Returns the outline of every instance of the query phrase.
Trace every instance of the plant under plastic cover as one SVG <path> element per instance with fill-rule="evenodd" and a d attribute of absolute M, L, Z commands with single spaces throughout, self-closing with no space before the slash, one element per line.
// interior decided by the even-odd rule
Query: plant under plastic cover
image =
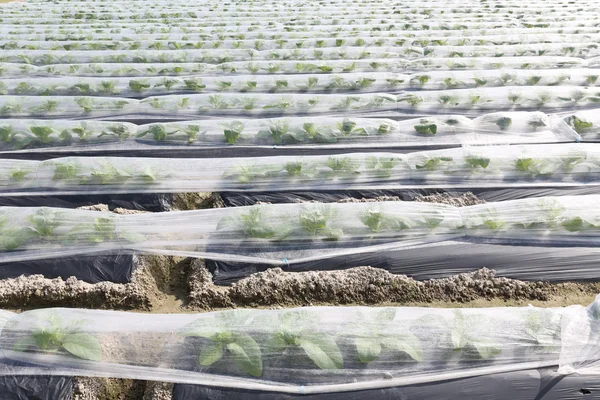
<path fill-rule="evenodd" d="M 259 262 L 276 265 L 386 249 L 400 249 L 412 246 L 452 241 L 483 241 L 506 245 L 597 246 L 600 240 L 600 220 L 599 195 L 537 198 L 458 208 L 439 204 L 392 202 L 373 203 L 261 205 L 257 206 L 155 214 L 121 215 L 88 211 L 47 208 L 22 208 L 4 207 L 0 209 L 0 261 L 6 262 L 114 250 L 127 250 L 245 262 Z"/>
<path fill-rule="evenodd" d="M 201 192 L 224 191 L 266 191 L 348 189 L 400 189 L 430 187 L 528 187 L 595 186 L 599 184 L 600 158 L 600 144 L 562 144 L 550 145 L 474 146 L 442 150 L 424 151 L 405 154 L 387 153 L 356 153 L 328 156 L 285 156 L 211 159 L 208 166 L 206 159 L 115 157 L 73 157 L 57 158 L 45 161 L 0 160 L 0 196 L 40 195 L 50 191 L 55 194 Z M 242 126 L 232 124 L 225 129 L 225 136 L 231 141 L 239 139 Z M 176 130 L 150 128 L 145 134 L 167 137 Z M 188 128 L 187 135 L 202 135 L 200 130 Z M 264 133 L 270 137 L 281 132 L 272 129 Z M 507 116 L 493 118 L 505 124 Z M 436 126 L 433 122 L 421 126 Z"/>
<path fill-rule="evenodd" d="M 430 383 L 446 379 L 559 365 L 564 370 L 596 365 L 598 359 L 596 337 L 598 299 L 588 307 L 549 308 L 523 307 L 471 309 L 332 307 L 313 307 L 283 310 L 235 310 L 196 314 L 148 314 L 70 309 L 44 309 L 15 314 L 6 313 L 6 320 L 0 339 L 4 354 L 8 358 L 29 363 L 50 374 L 117 377 L 138 379 L 150 376 L 157 380 L 288 393 L 320 393 L 389 387 L 418 383 Z"/>

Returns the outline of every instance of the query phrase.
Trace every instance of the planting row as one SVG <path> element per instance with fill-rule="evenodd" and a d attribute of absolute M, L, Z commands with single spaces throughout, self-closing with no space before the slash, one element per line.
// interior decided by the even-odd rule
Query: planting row
<path fill-rule="evenodd" d="M 222 39 L 207 37 L 203 35 L 178 35 L 174 38 L 170 38 L 168 34 L 161 34 L 151 38 L 146 38 L 142 35 L 134 35 L 121 39 L 109 36 L 106 38 L 88 39 L 84 37 L 78 40 L 37 40 L 30 38 L 21 39 L 11 38 L 6 38 L 0 42 L 0 50 L 64 50 L 68 51 L 77 50 L 162 50 L 169 49 L 173 50 L 188 49 L 250 49 L 259 50 L 315 48 L 381 47 L 385 46 L 398 47 L 420 47 L 424 48 L 450 46 L 485 46 L 516 45 L 556 43 L 577 43 L 598 41 L 599 34 L 588 34 L 552 35 L 547 34 L 470 36 L 448 37 L 430 35 L 417 37 L 409 36 L 401 31 L 395 35 L 391 32 L 386 32 L 385 36 L 373 37 L 354 34 L 350 36 L 338 35 L 332 38 L 326 38 L 317 36 L 313 39 L 289 39 L 287 35 L 278 34 L 278 38 L 269 40 L 263 38 L 249 39 Z"/>
<path fill-rule="evenodd" d="M 464 32 L 459 36 L 454 36 L 445 31 L 417 31 L 413 33 L 397 30 L 375 31 L 345 31 L 341 32 L 317 30 L 306 32 L 275 32 L 271 31 L 231 32 L 192 32 L 156 33 L 115 32 L 99 30 L 81 30 L 71 31 L 64 29 L 59 33 L 39 33 L 23 31 L 9 31 L 0 27 L 0 31 L 4 31 L 3 49 L 18 48 L 22 45 L 26 49 L 35 44 L 46 46 L 53 43 L 49 48 L 59 45 L 65 46 L 67 41 L 84 46 L 89 46 L 88 42 L 96 40 L 103 42 L 116 42 L 126 47 L 137 41 L 165 41 L 167 45 L 162 47 L 183 48 L 187 45 L 191 48 L 196 48 L 199 41 L 207 41 L 204 46 L 211 48 L 210 44 L 220 42 L 219 48 L 291 48 L 314 47 L 335 47 L 339 45 L 337 38 L 343 41 L 342 46 L 377 46 L 386 44 L 404 46 L 487 45 L 542 43 L 566 43 L 596 40 L 599 33 L 589 29 L 581 31 L 568 29 L 560 33 L 547 29 L 528 30 L 522 33 L 518 30 L 503 34 L 500 30 L 481 32 Z M 181 41 L 191 43 L 177 43 Z"/>
<path fill-rule="evenodd" d="M 486 114 L 472 120 L 459 115 L 435 116 L 397 121 L 379 118 L 299 117 L 264 119 L 211 119 L 196 121 L 157 123 L 140 126 L 128 123 L 102 121 L 38 120 L 8 119 L 0 122 L 0 150 L 6 151 L 39 148 L 102 146 L 113 143 L 117 144 L 119 149 L 141 149 L 138 143 L 211 147 L 236 146 L 316 146 L 325 148 L 338 147 L 348 148 L 454 146 L 468 144 L 497 144 L 596 141 L 600 122 L 596 117 L 597 109 L 569 115 L 563 119 L 538 112 L 510 112 Z"/>
<path fill-rule="evenodd" d="M 72 77 L 51 78 L 33 77 L 24 78 L 0 79 L 0 95 L 27 95 L 46 96 L 65 95 L 145 97 L 151 95 L 209 92 L 301 93 L 392 92 L 409 89 L 430 90 L 476 88 L 481 87 L 550 86 L 587 87 L 600 85 L 599 73 L 589 69 L 551 70 L 504 70 L 495 70 L 417 73 L 408 75 L 395 73 L 372 72 L 368 73 L 349 73 L 327 75 L 310 73 L 289 75 L 250 75 L 218 76 L 193 75 L 176 77 L 118 78 Z M 256 73 L 262 72 L 258 66 L 254 65 Z"/>
<path fill-rule="evenodd" d="M 197 37 L 202 40 L 213 39 L 224 40 L 231 39 L 235 40 L 254 39 L 265 40 L 294 39 L 305 39 L 344 36 L 388 37 L 393 38 L 399 35 L 416 40 L 421 37 L 431 40 L 453 38 L 457 36 L 457 31 L 445 29 L 439 30 L 414 30 L 382 24 L 354 25 L 349 29 L 339 25 L 324 26 L 320 28 L 295 26 L 286 26 L 278 30 L 270 29 L 257 29 L 255 25 L 237 25 L 233 28 L 221 25 L 217 29 L 213 28 L 166 26 L 157 23 L 146 27 L 109 28 L 101 26 L 91 27 L 87 26 L 71 27 L 49 26 L 39 27 L 34 25 L 26 27 L 0 25 L 0 30 L 7 40 L 20 38 L 24 40 L 92 40 L 96 37 L 100 40 L 116 40 L 131 41 L 133 37 L 147 37 L 147 39 L 176 40 L 190 40 Z M 487 37 L 516 37 L 527 37 L 531 35 L 566 36 L 567 40 L 572 35 L 595 35 L 600 33 L 600 28 L 592 26 L 578 27 L 553 27 L 539 27 L 521 28 L 517 27 L 485 29 L 461 29 L 459 37 L 464 37 L 468 40 L 473 37 L 480 37 L 487 42 Z"/>
<path fill-rule="evenodd" d="M 537 198 L 509 201 L 459 208 L 438 204 L 399 202 L 282 204 L 146 214 L 121 215 L 105 212 L 44 208 L 0 207 L 0 261 L 5 263 L 116 251 L 134 251 L 144 253 L 156 253 L 234 262 L 258 262 L 262 265 L 311 261 L 381 250 L 396 250 L 436 243 L 477 243 L 482 242 L 510 246 L 535 245 L 597 247 L 600 242 L 600 195 Z"/>
<path fill-rule="evenodd" d="M 485 89 L 462 89 L 435 91 L 402 91 L 399 95 L 382 93 L 370 94 L 259 94 L 239 93 L 172 95 L 149 97 L 142 100 L 114 97 L 46 96 L 0 96 L 0 116 L 12 118 L 52 117 L 57 118 L 83 117 L 88 118 L 126 116 L 137 118 L 154 115 L 190 117 L 197 116 L 247 116 L 266 117 L 286 115 L 290 116 L 334 113 L 367 113 L 382 112 L 387 116 L 392 116 L 415 113 L 480 115 L 484 112 L 501 111 L 572 111 L 596 107 L 600 100 L 600 89 L 585 87 L 576 88 L 562 87 L 537 87 L 516 87 Z"/>
<path fill-rule="evenodd" d="M 569 70 L 561 74 L 558 70 L 569 69 L 577 69 L 576 77 L 584 73 L 586 82 L 590 85 L 596 84 L 593 69 L 587 75 L 584 68 L 595 68 L 600 66 L 600 58 L 585 60 L 572 57 L 541 57 L 474 58 L 458 59 L 452 58 L 429 58 L 410 61 L 398 59 L 375 59 L 350 61 L 340 60 L 298 62 L 289 60 L 274 61 L 230 62 L 218 64 L 194 63 L 95 63 L 87 65 L 81 64 L 50 64 L 46 66 L 35 66 L 30 64 L 8 63 L 0 63 L 0 76 L 11 78 L 27 76 L 81 76 L 98 77 L 133 76 L 138 77 L 195 75 L 200 73 L 204 76 L 249 75 L 314 74 L 355 73 L 371 73 L 376 71 L 411 74 L 415 71 L 466 70 L 490 70 L 472 72 L 471 80 L 463 81 L 464 85 L 472 84 L 505 86 L 503 75 L 497 76 L 494 71 L 502 69 L 513 70 L 532 70 L 530 75 L 526 74 L 526 80 L 517 82 L 527 83 L 527 79 L 536 76 L 546 77 L 548 73 L 536 70 L 557 70 L 551 73 L 556 74 L 554 81 L 560 82 L 563 75 L 569 75 Z M 509 81 L 524 76 L 518 72 L 511 76 Z M 439 80 L 453 77 L 435 75 Z M 554 82 L 547 78 L 550 83 Z"/>
<path fill-rule="evenodd" d="M 407 47 L 327 47 L 315 49 L 273 50 L 236 49 L 180 50 L 137 50 L 132 52 L 113 50 L 46 50 L 5 50 L 1 53 L 0 62 L 45 65 L 69 63 L 142 63 L 190 62 L 216 64 L 238 61 L 318 60 L 365 60 L 393 58 L 418 59 L 425 57 L 430 58 L 450 58 L 457 62 L 463 58 L 496 57 L 498 62 L 502 62 L 502 57 L 524 57 L 555 56 L 578 57 L 586 59 L 600 56 L 600 51 L 596 43 L 568 43 L 564 44 L 478 46 Z"/>
<path fill-rule="evenodd" d="M 0 160 L 0 185 L 5 195 L 30 195 L 48 192 L 67 194 L 93 193 L 188 192 L 237 191 L 351 189 L 397 189 L 419 187 L 506 187 L 598 185 L 600 168 L 600 144 L 564 144 L 560 145 L 502 146 L 478 146 L 444 150 L 424 151 L 405 154 L 383 153 L 361 153 L 330 156 L 289 156 L 211 159 L 208 165 L 206 159 L 172 159 L 121 157 L 75 157 L 57 158 L 46 161 Z"/>
<path fill-rule="evenodd" d="M 4 356 L 16 361 L 37 365 L 49 374 L 84 375 L 136 378 L 201 384 L 211 386 L 296 394 L 326 393 L 400 386 L 409 383 L 430 383 L 448 379 L 457 372 L 464 377 L 542 367 L 560 367 L 560 371 L 585 369 L 597 364 L 597 317 L 598 299 L 588 307 L 578 306 L 544 309 L 535 307 L 475 309 L 332 307 L 316 307 L 282 310 L 239 310 L 194 314 L 149 314 L 71 309 L 39 309 L 18 314 L 4 313 L 5 322 L 0 339 Z"/>

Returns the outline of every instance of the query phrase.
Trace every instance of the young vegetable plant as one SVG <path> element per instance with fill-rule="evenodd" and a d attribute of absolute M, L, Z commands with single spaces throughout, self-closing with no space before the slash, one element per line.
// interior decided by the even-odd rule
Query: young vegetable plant
<path fill-rule="evenodd" d="M 255 340 L 249 335 L 240 331 L 252 321 L 252 315 L 245 310 L 222 311 L 216 314 L 214 319 L 201 318 L 184 327 L 180 334 L 185 337 L 197 337 L 206 339 L 210 342 L 200 349 L 198 363 L 202 366 L 210 366 L 225 357 L 230 359 L 246 373 L 255 377 L 260 377 L 263 372 L 263 363 L 261 349 Z"/>
<path fill-rule="evenodd" d="M 496 125 L 503 131 L 508 129 L 512 124 L 512 119 L 509 117 L 499 117 L 495 122 Z"/>
<path fill-rule="evenodd" d="M 376 360 L 380 356 L 382 351 L 394 351 L 401 352 L 407 355 L 414 361 L 423 361 L 423 353 L 419 339 L 414 335 L 410 333 L 392 333 L 394 330 L 393 321 L 396 315 L 396 310 L 392 308 L 385 308 L 370 317 L 357 310 L 357 320 L 361 322 L 358 327 L 359 336 L 354 339 L 354 345 L 358 354 L 360 362 L 366 364 Z"/>
<path fill-rule="evenodd" d="M 579 134 L 584 134 L 589 133 L 589 131 L 593 129 L 594 125 L 593 123 L 580 118 L 574 115 L 567 117 L 563 120 L 570 126 Z"/>
<path fill-rule="evenodd" d="M 363 128 L 358 128 L 356 127 L 357 123 L 349 120 L 350 119 L 344 119 L 343 121 L 338 123 L 338 128 L 339 132 L 345 135 L 358 135 L 363 136 L 368 135 L 367 131 Z"/>
<path fill-rule="evenodd" d="M 533 177 L 540 175 L 543 176 L 549 176 L 553 174 L 561 166 L 554 163 L 550 160 L 529 158 L 520 158 L 515 161 L 515 166 L 518 171 L 532 176 Z"/>
<path fill-rule="evenodd" d="M 244 129 L 244 124 L 240 121 L 234 121 L 226 125 L 225 125 L 223 133 L 224 133 L 225 139 L 229 144 L 236 144 Z"/>
<path fill-rule="evenodd" d="M 177 133 L 179 130 L 172 130 L 168 131 L 164 125 L 151 125 L 148 129 L 137 134 L 135 138 L 142 138 L 148 135 L 152 135 L 155 141 L 165 141 L 171 136 Z"/>
<path fill-rule="evenodd" d="M 317 207 L 306 207 L 301 210 L 299 216 L 299 221 L 300 227 L 314 237 L 319 237 L 325 240 L 338 240 L 344 235 L 343 230 L 338 228 L 332 228 L 328 225 L 333 218 L 337 215 L 337 211 L 331 207 L 327 206 L 321 206 Z"/>
<path fill-rule="evenodd" d="M 272 223 L 272 222 L 264 213 L 262 207 L 252 207 L 245 213 L 240 213 L 235 216 L 228 216 L 221 219 L 217 226 L 217 231 L 225 230 L 243 233 L 244 236 L 255 239 L 274 239 L 279 236 L 278 231 Z"/>
<path fill-rule="evenodd" d="M 262 130 L 258 132 L 257 137 L 260 138 L 268 138 L 272 139 L 275 144 L 281 144 L 285 138 L 293 138 L 293 132 L 290 132 L 289 125 L 286 121 L 280 120 L 271 124 L 268 130 Z"/>
<path fill-rule="evenodd" d="M 360 217 L 361 222 L 371 230 L 372 232 L 377 233 L 388 231 L 400 231 L 412 228 L 416 226 L 416 223 L 404 217 L 387 215 L 384 212 L 377 208 L 371 208 L 364 212 Z"/>
<path fill-rule="evenodd" d="M 414 126 L 414 130 L 415 129 L 417 133 L 428 136 L 432 136 L 436 134 L 437 132 L 437 124 L 431 122 L 426 119 L 421 119 L 418 124 Z"/>
<path fill-rule="evenodd" d="M 433 157 L 426 160 L 419 164 L 415 165 L 416 169 L 420 170 L 431 171 L 435 171 L 446 164 L 453 161 L 453 157 Z"/>
<path fill-rule="evenodd" d="M 303 310 L 295 310 L 279 314 L 276 322 L 277 326 L 277 330 L 273 336 L 267 341 L 267 349 L 273 353 L 281 353 L 285 354 L 287 349 L 301 349 L 304 354 L 320 369 L 343 369 L 344 365 L 343 356 L 333 337 L 324 332 L 320 329 L 319 320 L 317 315 L 309 311 Z"/>
<path fill-rule="evenodd" d="M 393 169 L 401 159 L 400 158 L 386 157 L 376 157 L 367 157 L 365 161 L 365 167 L 368 172 L 377 178 L 390 178 L 392 175 L 392 171 Z"/>
<path fill-rule="evenodd" d="M 531 340 L 535 346 L 534 351 L 546 353 L 560 350 L 561 322 L 561 315 L 551 310 L 536 309 L 527 313 L 525 317 L 525 332 L 529 340 Z"/>
<path fill-rule="evenodd" d="M 35 311 L 37 322 L 36 327 L 32 330 L 30 334 L 15 344 L 15 350 L 24 352 L 27 351 L 41 351 L 45 353 L 56 353 L 64 351 L 73 356 L 81 359 L 93 361 L 102 361 L 102 347 L 97 338 L 87 333 L 83 332 L 85 321 L 72 321 L 66 324 L 60 316 L 48 311 Z"/>
<path fill-rule="evenodd" d="M 485 317 L 476 315 L 465 315 L 459 310 L 455 310 L 454 322 L 452 330 L 450 334 L 450 341 L 454 351 L 459 351 L 468 356 L 473 356 L 485 360 L 491 359 L 501 353 L 501 349 L 494 343 L 484 338 L 476 337 L 473 333 L 473 327 L 482 326 L 485 322 Z"/>

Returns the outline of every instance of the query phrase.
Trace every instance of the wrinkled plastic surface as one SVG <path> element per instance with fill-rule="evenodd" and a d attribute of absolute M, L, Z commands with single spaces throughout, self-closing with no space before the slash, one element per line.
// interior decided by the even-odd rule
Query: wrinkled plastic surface
<path fill-rule="evenodd" d="M 4 357 L 52 370 L 55 375 L 68 370 L 81 375 L 123 377 L 141 377 L 222 388 L 226 391 L 276 392 L 294 394 L 320 394 L 366 390 L 419 390 L 417 384 L 439 385 L 450 384 L 458 379 L 494 379 L 492 374 L 511 373 L 545 367 L 584 372 L 597 361 L 595 334 L 597 300 L 588 307 L 547 308 L 523 307 L 471 309 L 332 307 L 313 307 L 283 310 L 233 310 L 199 314 L 148 314 L 70 309 L 43 309 L 8 315 L 0 336 Z M 540 385 L 526 385 L 532 393 L 543 392 L 549 381 L 534 374 L 524 379 L 537 379 Z"/>
<path fill-rule="evenodd" d="M 272 191 L 374 189 L 476 188 L 591 187 L 597 185 L 600 169 L 600 144 L 563 144 L 559 145 L 490 146 L 473 146 L 451 149 L 414 152 L 406 154 L 384 153 L 355 153 L 327 156 L 293 156 L 232 158 L 196 159 L 171 159 L 126 157 L 69 157 L 40 161 L 0 159 L 0 186 L 5 196 L 52 194 L 59 195 L 126 193 L 208 192 L 215 191 Z"/>
<path fill-rule="evenodd" d="M 21 261 L 108 251 L 127 250 L 243 262 L 262 262 L 274 265 L 285 265 L 290 262 L 303 262 L 379 250 L 394 250 L 452 241 L 520 246 L 527 245 L 596 247 L 600 238 L 600 212 L 598 195 L 535 198 L 461 207 L 430 203 L 405 202 L 280 204 L 149 214 L 119 215 L 103 212 L 49 208 L 25 208 L 5 207 L 1 209 L 0 244 L 3 251 L 0 261 Z"/>

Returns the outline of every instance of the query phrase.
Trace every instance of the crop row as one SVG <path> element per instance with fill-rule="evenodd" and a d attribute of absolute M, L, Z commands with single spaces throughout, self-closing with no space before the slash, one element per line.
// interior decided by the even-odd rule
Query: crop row
<path fill-rule="evenodd" d="M 71 371 L 86 375 L 109 371 L 112 376 L 150 375 L 154 378 L 205 384 L 248 387 L 249 378 L 262 378 L 261 390 L 306 393 L 326 384 L 343 390 L 344 386 L 358 380 L 386 386 L 398 375 L 421 377 L 474 369 L 483 366 L 511 366 L 522 363 L 553 365 L 575 366 L 596 360 L 590 348 L 597 339 L 591 328 L 598 321 L 592 316 L 595 303 L 586 308 L 582 306 L 548 309 L 529 307 L 498 309 L 375 308 L 359 307 L 331 308 L 321 307 L 281 310 L 234 310 L 199 314 L 161 315 L 107 311 L 56 309 L 41 309 L 15 314 L 4 312 L 5 323 L 0 340 L 5 356 L 18 361 L 32 363 L 46 369 L 68 366 Z M 383 373 L 388 379 L 380 379 Z"/>
<path fill-rule="evenodd" d="M 381 47 L 356 48 L 358 47 L 282 50 L 218 50 L 140 50 L 133 52 L 125 52 L 114 50 L 83 51 L 79 50 L 66 51 L 20 50 L 7 50 L 0 52 L 0 62 L 42 65 L 80 63 L 182 63 L 189 62 L 219 64 L 237 61 L 263 61 L 308 60 L 353 60 L 402 59 L 407 61 L 425 58 L 425 63 L 429 59 L 448 58 L 457 63 L 468 63 L 464 59 L 487 57 L 496 58 L 495 63 L 502 65 L 504 57 L 578 57 L 586 59 L 592 59 L 600 55 L 597 44 L 579 43 L 577 44 L 557 44 L 484 46 L 406 47 L 408 48 Z M 526 63 L 524 59 L 521 64 Z"/>
<path fill-rule="evenodd" d="M 470 46 L 532 45 L 536 44 L 559 43 L 565 44 L 597 41 L 600 37 L 598 34 L 562 35 L 550 35 L 544 34 L 526 35 L 462 36 L 461 37 L 427 36 L 415 37 L 400 33 L 396 36 L 391 35 L 370 37 L 357 34 L 349 36 L 338 35 L 332 38 L 317 37 L 305 39 L 301 38 L 295 39 L 282 35 L 275 39 L 223 39 L 213 38 L 208 35 L 175 35 L 180 39 L 172 39 L 167 35 L 160 35 L 156 38 L 146 38 L 142 35 L 136 35 L 132 37 L 124 37 L 120 40 L 113 38 L 97 39 L 89 39 L 84 36 L 79 40 L 62 40 L 8 39 L 0 41 L 0 50 L 120 50 L 211 49 L 247 49 L 262 50 L 343 47 L 417 47 Z M 238 34 L 239 38 L 246 35 Z"/>
<path fill-rule="evenodd" d="M 599 185 L 600 159 L 600 144 L 563 144 L 559 145 L 483 146 L 416 152 L 401 155 L 392 153 L 355 153 L 331 156 L 286 156 L 247 158 L 212 158 L 209 163 L 204 159 L 171 159 L 124 157 L 76 157 L 56 158 L 48 161 L 0 160 L 0 186 L 5 194 L 12 195 L 40 194 L 45 191 L 66 194 L 94 193 L 185 192 L 292 190 L 359 189 L 363 188 L 394 189 L 418 186 L 443 187 L 480 187 L 583 186 Z"/>
<path fill-rule="evenodd" d="M 92 40 L 96 37 L 100 40 L 114 40 L 118 39 L 128 41 L 133 37 L 143 37 L 147 35 L 155 35 L 163 40 L 179 40 L 182 36 L 192 38 L 198 36 L 200 40 L 214 39 L 223 40 L 232 39 L 236 40 L 253 39 L 267 40 L 290 39 L 308 39 L 312 38 L 345 36 L 352 37 L 360 36 L 371 37 L 395 37 L 399 35 L 409 38 L 430 37 L 434 39 L 456 37 L 456 30 L 440 29 L 413 30 L 400 27 L 379 24 L 359 25 L 353 25 L 351 29 L 338 25 L 324 26 L 320 28 L 293 26 L 288 26 L 278 29 L 259 29 L 251 25 L 212 28 L 208 27 L 192 27 L 162 26 L 156 24 L 151 26 L 116 28 L 98 26 L 92 27 L 76 26 L 59 27 L 53 26 L 38 27 L 34 25 L 27 27 L 17 27 L 0 25 L 0 32 L 7 36 L 5 40 L 21 37 L 33 37 L 26 40 L 49 40 L 62 41 L 70 37 L 74 40 Z M 587 26 L 589 27 L 539 27 L 521 28 L 517 27 L 481 29 L 462 29 L 459 36 L 468 38 L 475 37 L 500 36 L 559 35 L 594 35 L 600 32 L 600 27 Z M 148 36 L 148 40 L 156 38 Z"/>
<path fill-rule="evenodd" d="M 243 146 L 308 146 L 389 147 L 441 145 L 479 144 L 551 143 L 556 142 L 595 141 L 600 125 L 596 110 L 568 115 L 562 119 L 547 116 L 539 112 L 510 112 L 486 114 L 472 120 L 461 115 L 435 116 L 396 121 L 378 118 L 315 117 L 311 118 L 294 117 L 266 119 L 212 119 L 197 121 L 158 123 L 137 126 L 129 123 L 96 121 L 42 120 L 5 120 L 0 123 L 0 149 L 5 151 L 38 148 L 47 148 L 67 146 L 81 147 L 121 142 L 120 149 L 134 148 L 136 143 L 206 146 L 238 145 Z"/>
<path fill-rule="evenodd" d="M 253 93 L 344 93 L 395 92 L 408 89 L 432 90 L 477 88 L 483 87 L 550 86 L 567 86 L 571 88 L 600 86 L 600 74 L 588 69 L 571 69 L 567 71 L 561 70 L 486 70 L 478 71 L 414 73 L 409 75 L 394 73 L 349 73 L 325 75 L 321 74 L 270 75 L 266 74 L 228 76 L 224 77 L 197 75 L 175 77 L 137 78 L 103 78 L 85 77 L 0 79 L 0 95 L 61 96 L 65 95 L 86 96 L 104 96 L 143 97 L 166 94 L 214 92 Z"/>
<path fill-rule="evenodd" d="M 239 93 L 173 95 L 149 97 L 142 100 L 114 97 L 32 96 L 0 96 L 0 117 L 68 117 L 83 116 L 87 117 L 129 115 L 217 116 L 224 115 L 272 117 L 285 115 L 294 116 L 340 112 L 365 112 L 411 113 L 415 111 L 454 114 L 461 112 L 478 116 L 482 111 L 509 110 L 519 111 L 538 110 L 563 110 L 567 111 L 596 107 L 600 99 L 600 90 L 591 88 L 543 87 L 524 87 L 496 88 L 492 90 L 468 89 L 417 92 L 403 91 L 398 95 L 381 93 L 373 94 L 354 94 L 350 95 L 334 94 L 313 95 L 305 94 L 257 94 Z"/>
<path fill-rule="evenodd" d="M 83 64 L 53 64 L 45 66 L 36 66 L 29 64 L 0 63 L 0 76 L 11 78 L 26 76 L 32 77 L 43 76 L 74 76 L 103 77 L 136 76 L 134 77 L 200 75 L 279 75 L 360 73 L 383 72 L 416 74 L 415 71 L 468 71 L 473 75 L 462 80 L 463 86 L 468 86 L 467 82 L 471 84 L 503 86 L 515 80 L 516 84 L 529 83 L 527 78 L 536 76 L 547 77 L 544 82 L 551 83 L 570 80 L 559 81 L 564 75 L 571 76 L 569 71 L 541 72 L 546 69 L 555 70 L 592 68 L 600 66 L 600 58 L 585 60 L 572 57 L 541 57 L 508 57 L 500 59 L 492 57 L 468 58 L 428 58 L 410 61 L 401 59 L 376 59 L 347 61 L 343 60 L 313 61 L 270 61 L 228 62 L 220 64 L 192 63 L 95 63 L 87 65 Z M 446 85 L 445 78 L 454 78 L 453 74 L 446 76 L 441 72 L 422 82 L 418 80 L 419 86 L 430 86 L 434 83 Z M 502 69 L 527 70 L 533 71 L 529 73 L 516 72 L 510 79 L 503 79 L 494 72 Z M 592 70 L 588 73 L 581 72 L 588 86 L 596 84 L 593 78 L 596 74 Z M 580 73 L 576 72 L 573 77 L 575 81 L 581 80 Z M 54 62 L 54 59 L 45 59 L 40 62 Z M 136 59 L 136 61 L 147 61 L 147 59 Z M 549 73 L 556 75 L 548 78 Z M 482 79 L 478 81 L 473 78 Z"/>
<path fill-rule="evenodd" d="M 458 208 L 439 204 L 397 202 L 284 204 L 147 214 L 119 215 L 107 212 L 46 208 L 0 207 L 0 261 L 11 262 L 105 251 L 126 250 L 244 262 L 280 263 L 283 258 L 292 261 L 317 260 L 375 250 L 394 249 L 452 241 L 482 241 L 507 245 L 541 244 L 551 246 L 565 245 L 595 247 L 600 243 L 600 195 L 533 198 Z"/>

